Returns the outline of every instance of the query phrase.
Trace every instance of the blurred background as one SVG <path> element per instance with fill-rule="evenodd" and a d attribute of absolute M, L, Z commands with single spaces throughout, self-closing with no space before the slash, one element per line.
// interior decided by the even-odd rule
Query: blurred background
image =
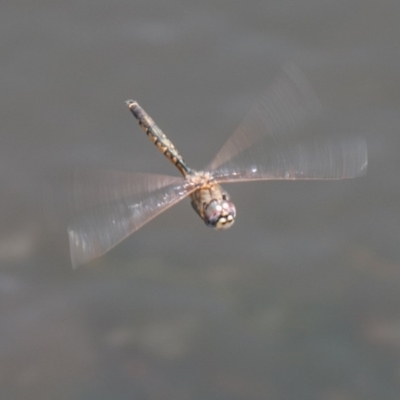
<path fill-rule="evenodd" d="M 234 399 L 359 400 L 400 398 L 400 153 L 400 51 L 400 2 L 393 0 L 322 1 L 318 0 L 165 2 L 145 1 L 32 2 L 4 0 L 0 6 L 1 39 L 0 98 L 1 141 L 0 152 L 1 205 L 0 226 L 0 391 L 2 399 Z M 222 233 L 207 229 L 186 200 L 170 209 L 90 266 L 71 270 L 66 229 L 67 190 L 62 172 L 78 165 L 175 175 L 174 168 L 152 147 L 123 102 L 135 97 L 169 136 L 195 169 L 206 165 L 245 115 L 246 111 L 288 61 L 302 68 L 321 100 L 326 118 L 324 135 L 347 132 L 362 135 L 368 144 L 369 162 L 366 178 L 334 182 L 267 182 L 230 185 L 228 189 L 239 212 L 234 228 Z"/>

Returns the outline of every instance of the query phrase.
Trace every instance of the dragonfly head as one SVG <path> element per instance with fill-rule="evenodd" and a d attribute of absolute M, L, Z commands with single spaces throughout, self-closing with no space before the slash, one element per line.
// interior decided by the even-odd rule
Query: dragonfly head
<path fill-rule="evenodd" d="M 234 205 L 228 198 L 224 196 L 223 200 L 212 200 L 205 209 L 204 216 L 204 220 L 207 226 L 217 229 L 226 229 L 230 227 L 234 222 L 236 215 L 236 210 Z"/>

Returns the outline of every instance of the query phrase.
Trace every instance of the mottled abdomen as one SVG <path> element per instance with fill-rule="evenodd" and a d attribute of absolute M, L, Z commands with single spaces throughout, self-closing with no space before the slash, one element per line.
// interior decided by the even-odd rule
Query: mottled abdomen
<path fill-rule="evenodd" d="M 157 147 L 179 170 L 182 174 L 184 176 L 191 172 L 179 152 L 173 144 L 156 124 L 154 121 L 136 101 L 132 100 L 128 100 L 126 103 L 132 113 L 138 121 L 139 125 L 149 138 Z"/>

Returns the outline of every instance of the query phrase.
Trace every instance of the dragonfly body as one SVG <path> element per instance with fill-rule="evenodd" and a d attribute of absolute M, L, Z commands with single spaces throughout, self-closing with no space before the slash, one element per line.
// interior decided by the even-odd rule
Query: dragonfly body
<path fill-rule="evenodd" d="M 135 101 L 129 99 L 126 103 L 141 127 L 149 138 L 166 157 L 176 166 L 188 183 L 198 188 L 190 195 L 192 200 L 191 203 L 193 208 L 203 221 L 209 226 L 218 229 L 225 229 L 233 225 L 236 214 L 236 210 L 234 204 L 230 201 L 228 193 L 217 183 L 213 179 L 209 173 L 195 171 L 189 168 L 176 148 L 173 144 L 140 105 Z"/>
<path fill-rule="evenodd" d="M 292 134 L 308 119 L 319 113 L 321 105 L 300 70 L 290 67 L 274 82 L 266 97 L 252 108 L 247 116 L 226 142 L 210 164 L 202 171 L 191 170 L 174 145 L 137 102 L 130 100 L 125 102 L 149 138 L 157 147 L 177 168 L 183 177 L 115 171 L 76 171 L 71 190 L 71 201 L 74 217 L 68 227 L 71 258 L 74 267 L 87 263 L 105 253 L 149 221 L 186 197 L 190 197 L 192 206 L 206 225 L 218 229 L 231 227 L 236 218 L 236 210 L 227 193 L 220 185 L 225 183 L 272 180 L 332 180 L 352 178 L 365 174 L 367 163 L 367 150 L 364 140 L 358 137 L 303 137 Z"/>

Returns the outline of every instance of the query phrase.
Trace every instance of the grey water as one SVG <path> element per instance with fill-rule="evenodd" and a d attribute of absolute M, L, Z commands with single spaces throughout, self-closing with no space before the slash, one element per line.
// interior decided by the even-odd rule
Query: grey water
<path fill-rule="evenodd" d="M 169 2 L 117 0 L 113 2 L 3 2 L 0 6 L 0 112 L 1 122 L 0 171 L 0 390 L 2 399 L 318 399 L 398 399 L 400 395 L 400 112 L 399 2 L 392 1 L 271 1 Z M 364 137 L 370 154 L 367 176 L 354 180 L 331 182 L 263 182 L 227 186 L 239 213 L 233 229 L 219 233 L 205 227 L 185 200 L 161 215 L 93 264 L 73 271 L 70 264 L 66 228 L 68 197 L 63 171 L 78 166 L 113 168 L 132 171 L 175 174 L 174 167 L 157 152 L 136 124 L 123 101 L 136 98 L 178 147 L 190 165 L 199 169 L 209 162 L 257 99 L 286 63 L 295 63 L 304 71 L 323 104 L 322 136 L 356 134 Z"/>

